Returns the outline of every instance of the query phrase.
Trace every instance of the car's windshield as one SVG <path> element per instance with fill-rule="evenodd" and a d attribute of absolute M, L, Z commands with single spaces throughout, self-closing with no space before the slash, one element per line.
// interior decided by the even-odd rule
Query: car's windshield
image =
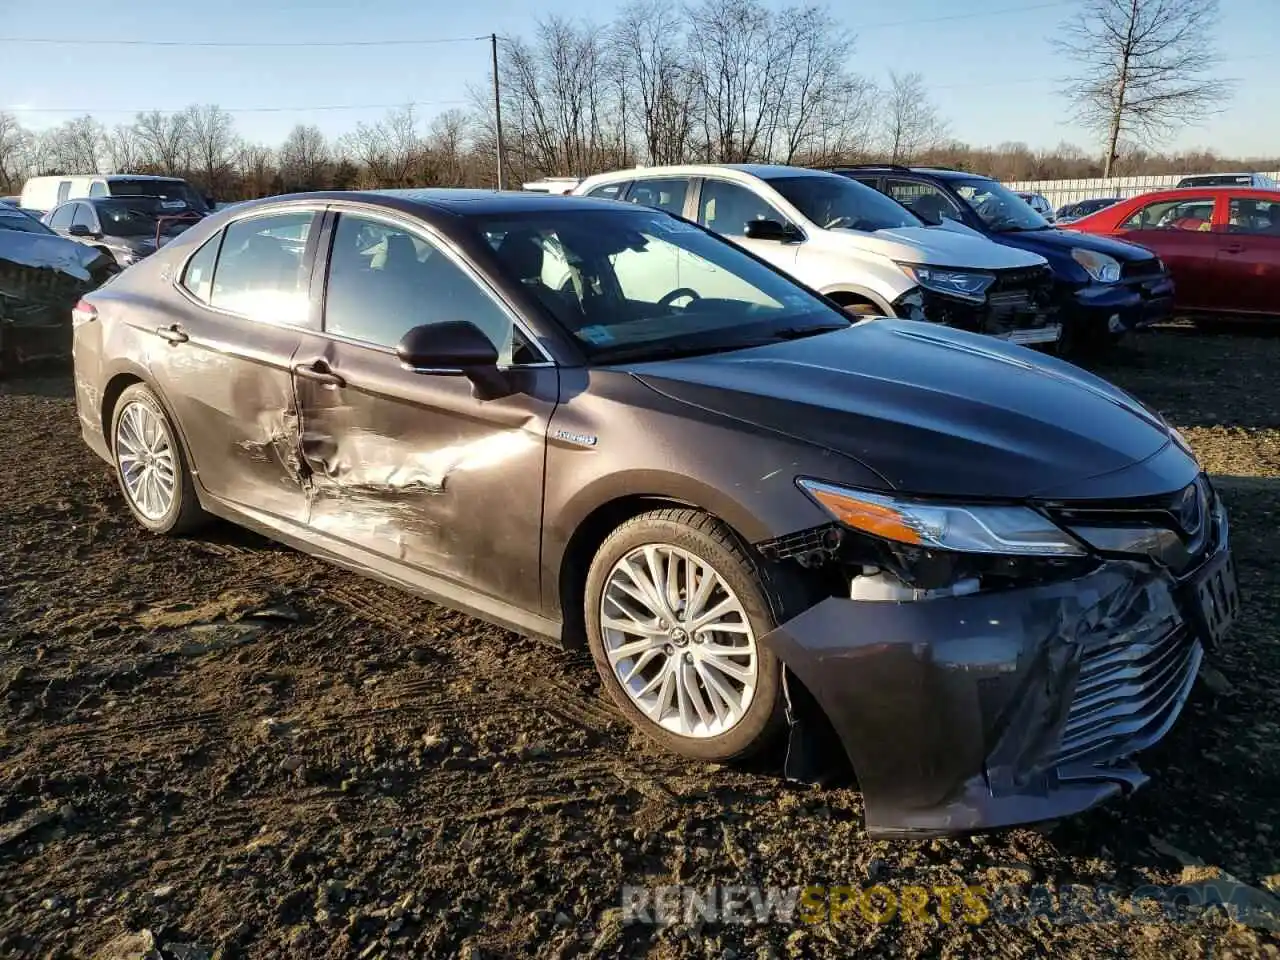
<path fill-rule="evenodd" d="M 203 200 L 199 193 L 183 180 L 167 180 L 129 179 L 109 181 L 109 191 L 112 197 L 153 197 L 158 199 L 166 211 L 179 212 L 186 210 L 193 210 L 200 213 L 208 212 Z"/>
<path fill-rule="evenodd" d="M 850 320 L 842 313 L 728 243 L 661 211 L 638 208 L 613 211 L 576 209 L 477 218 L 475 222 L 494 254 L 499 269 L 513 282 L 519 283 L 534 294 L 597 363 L 724 351 L 848 327 Z"/>
<path fill-rule="evenodd" d="M 95 205 L 104 235 L 125 237 L 153 235 L 157 232 L 158 218 L 163 212 L 157 199 L 152 197 L 138 197 L 96 201 Z"/>
<path fill-rule="evenodd" d="M 52 234 L 52 230 L 34 218 L 27 215 L 18 210 L 4 205 L 0 205 L 0 230 L 8 230 L 40 234 Z"/>
<path fill-rule="evenodd" d="M 1011 232 L 1048 229 L 1050 224 L 1018 195 L 994 180 L 982 178 L 950 180 L 950 186 L 974 211 L 992 232 Z"/>
<path fill-rule="evenodd" d="M 924 226 L 923 222 L 899 203 L 876 190 L 843 176 L 833 175 L 768 178 L 766 182 L 816 225 L 828 229 L 843 228 L 863 231 Z"/>

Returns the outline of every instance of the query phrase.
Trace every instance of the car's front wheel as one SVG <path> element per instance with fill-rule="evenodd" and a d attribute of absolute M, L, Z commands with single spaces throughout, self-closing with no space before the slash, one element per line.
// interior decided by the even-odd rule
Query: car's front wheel
<path fill-rule="evenodd" d="M 675 752 L 695 758 L 718 761 L 744 758 L 770 745 L 784 720 L 781 663 L 757 641 L 776 626 L 774 611 L 787 608 L 778 586 L 768 582 L 732 531 L 712 516 L 689 509 L 668 509 L 642 514 L 621 525 L 601 544 L 588 573 L 585 596 L 588 641 L 596 666 L 612 699 L 638 728 Z"/>
<path fill-rule="evenodd" d="M 161 534 L 176 534 L 186 532 L 198 526 L 206 517 L 198 501 L 183 449 L 175 428 L 157 397 L 146 384 L 136 383 L 123 390 L 112 412 L 112 448 L 117 477 L 126 501 L 135 518 L 148 530 Z"/>

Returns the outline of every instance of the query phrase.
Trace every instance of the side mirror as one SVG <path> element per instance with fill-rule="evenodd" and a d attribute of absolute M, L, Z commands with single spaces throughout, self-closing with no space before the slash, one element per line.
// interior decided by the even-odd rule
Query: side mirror
<path fill-rule="evenodd" d="M 68 235 L 74 237 L 89 237 L 93 236 L 93 231 L 87 226 L 83 224 L 73 224 L 68 229 Z"/>
<path fill-rule="evenodd" d="M 398 343 L 396 353 L 404 369 L 424 375 L 451 376 L 466 376 L 472 383 L 479 399 L 491 399 L 502 394 L 507 385 L 505 378 L 497 368 L 498 349 L 477 326 L 469 321 L 448 321 L 443 323 L 420 325 L 409 330 Z"/>
<path fill-rule="evenodd" d="M 792 242 L 802 240 L 802 234 L 794 225 L 781 223 L 771 219 L 759 219 L 746 222 L 745 236 L 750 239 L 767 240 L 781 242 Z"/>

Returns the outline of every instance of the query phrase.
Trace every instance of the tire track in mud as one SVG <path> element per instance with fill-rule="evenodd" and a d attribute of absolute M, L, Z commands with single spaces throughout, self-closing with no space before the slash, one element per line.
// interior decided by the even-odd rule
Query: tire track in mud
<path fill-rule="evenodd" d="M 565 669 L 576 673 L 592 669 L 589 659 L 569 655 L 544 643 L 520 638 L 508 633 L 503 641 L 476 635 L 477 631 L 447 645 L 456 659 L 470 669 L 472 679 L 483 679 L 503 693 L 511 701 L 530 704 L 590 733 L 599 734 L 616 730 L 622 719 L 606 705 L 567 682 L 546 675 L 528 661 L 542 658 L 545 670 Z M 402 594 L 393 597 L 387 588 L 377 585 L 372 589 L 358 592 L 348 587 L 338 586 L 325 591 L 324 596 L 341 604 L 357 615 L 395 634 L 404 634 L 403 609 L 407 598 Z M 529 644 L 538 644 L 539 650 L 532 655 L 524 649 Z M 499 642 L 505 644 L 503 654 L 494 649 Z M 484 630 L 499 630 L 469 621 Z"/>

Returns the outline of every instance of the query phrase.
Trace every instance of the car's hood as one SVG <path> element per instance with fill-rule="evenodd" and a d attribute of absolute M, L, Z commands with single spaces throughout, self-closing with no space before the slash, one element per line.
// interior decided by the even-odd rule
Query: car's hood
<path fill-rule="evenodd" d="M 829 235 L 860 250 L 870 250 L 896 261 L 931 265 L 990 270 L 1016 269 L 1044 265 L 1046 261 L 1040 256 L 992 243 L 984 237 L 933 227 L 904 227 L 867 232 L 838 228 L 828 231 Z"/>
<path fill-rule="evenodd" d="M 648 386 L 673 398 L 844 454 L 880 474 L 891 488 L 909 493 L 968 498 L 1084 497 L 1097 495 L 1100 484 L 1089 484 L 1090 494 L 1072 494 L 1072 486 L 1084 490 L 1086 480 L 1121 471 L 1149 458 L 1174 442 L 1167 426 L 1123 391 L 1069 363 L 986 337 L 934 325 L 894 320 L 869 320 L 843 331 L 728 353 L 633 365 L 628 370 Z"/>
<path fill-rule="evenodd" d="M 105 239 L 108 246 L 131 252 L 139 256 L 147 256 L 156 251 L 157 245 L 155 236 L 112 236 L 108 235 Z M 169 238 L 162 235 L 161 240 L 162 245 Z"/>
<path fill-rule="evenodd" d="M 1060 254 L 1068 255 L 1072 249 L 1081 248 L 1109 255 L 1122 262 L 1138 261 L 1151 258 L 1155 255 L 1146 248 L 1117 239 L 1093 235 L 1073 230 L 1051 228 L 1037 231 L 1000 233 L 994 236 L 1001 244 L 1027 251 L 1049 256 Z"/>

